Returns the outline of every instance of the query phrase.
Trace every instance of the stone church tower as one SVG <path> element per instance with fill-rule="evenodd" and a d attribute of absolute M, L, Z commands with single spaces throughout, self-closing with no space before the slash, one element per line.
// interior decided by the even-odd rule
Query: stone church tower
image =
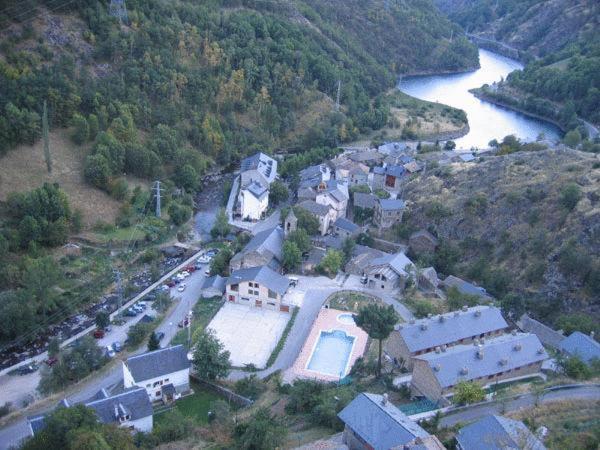
<path fill-rule="evenodd" d="M 297 224 L 298 220 L 293 211 L 293 208 L 290 208 L 290 210 L 284 221 L 284 236 L 286 237 L 291 233 L 297 229 Z"/>

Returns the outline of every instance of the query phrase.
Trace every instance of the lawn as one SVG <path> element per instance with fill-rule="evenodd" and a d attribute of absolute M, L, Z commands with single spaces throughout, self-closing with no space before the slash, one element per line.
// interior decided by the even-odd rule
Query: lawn
<path fill-rule="evenodd" d="M 358 312 L 358 310 L 362 307 L 372 303 L 383 304 L 380 300 L 375 297 L 369 295 L 356 292 L 344 291 L 333 294 L 328 300 L 329 304 L 331 308 L 346 311 Z"/>
<path fill-rule="evenodd" d="M 205 328 L 219 310 L 223 304 L 223 299 L 220 297 L 214 297 L 209 299 L 199 299 L 199 300 L 194 307 L 193 312 L 193 318 L 191 326 L 191 335 L 193 336 L 196 330 Z M 176 334 L 171 343 L 173 345 L 183 344 L 187 346 L 187 329 L 182 329 Z"/>
<path fill-rule="evenodd" d="M 202 425 L 208 423 L 208 412 L 211 406 L 211 403 L 222 398 L 216 394 L 206 390 L 198 384 L 192 382 L 191 384 L 194 394 L 177 400 L 174 407 L 178 410 L 185 416 L 193 420 L 195 424 L 199 424 Z M 160 412 L 155 415 L 155 422 L 160 423 L 166 415 L 170 413 L 170 409 L 164 412 Z"/>

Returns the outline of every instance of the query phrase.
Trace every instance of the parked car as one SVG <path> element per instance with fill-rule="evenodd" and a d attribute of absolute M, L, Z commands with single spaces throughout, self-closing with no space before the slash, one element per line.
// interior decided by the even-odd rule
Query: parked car
<path fill-rule="evenodd" d="M 138 301 L 140 302 L 137 302 L 137 306 L 138 305 L 144 309 L 144 311 L 147 307 L 147 306 L 146 302 L 142 301 Z"/>
<path fill-rule="evenodd" d="M 155 332 L 155 335 L 158 341 L 162 340 L 163 339 L 165 335 L 164 332 Z"/>
<path fill-rule="evenodd" d="M 190 275 L 190 273 L 189 272 L 184 270 L 185 271 L 183 271 L 179 274 L 181 275 L 185 278 L 189 277 Z"/>
<path fill-rule="evenodd" d="M 49 367 L 53 366 L 57 361 L 58 363 L 58 358 L 54 357 L 50 357 L 44 361 Z"/>
<path fill-rule="evenodd" d="M 189 324 L 189 320 L 186 316 L 186 318 L 178 323 L 178 326 L 181 328 L 187 327 Z"/>
<path fill-rule="evenodd" d="M 96 329 L 93 334 L 93 337 L 97 339 L 100 339 L 104 337 L 105 335 L 105 334 L 104 330 L 100 329 Z"/>
<path fill-rule="evenodd" d="M 197 259 L 197 263 L 204 264 L 208 263 L 211 261 L 212 257 L 205 254 L 204 254 Z"/>
<path fill-rule="evenodd" d="M 109 358 L 113 358 L 115 355 L 116 354 L 112 347 L 113 346 L 109 346 L 111 345 L 107 346 L 105 350 L 106 354 Z"/>
<path fill-rule="evenodd" d="M 109 325 L 105 327 L 104 329 L 105 333 L 106 331 L 107 333 L 112 331 L 112 327 L 113 326 Z"/>
<path fill-rule="evenodd" d="M 35 363 L 33 363 L 26 365 L 22 366 L 17 369 L 17 374 L 22 375 L 24 375 L 32 373 L 38 370 L 39 369 L 39 365 Z"/>
<path fill-rule="evenodd" d="M 112 347 L 115 352 L 117 352 L 117 353 L 122 351 L 122 346 L 120 342 L 116 341 L 117 342 L 112 343 Z"/>
<path fill-rule="evenodd" d="M 172 280 L 170 280 L 165 283 L 165 285 L 169 288 L 171 288 L 175 286 L 175 282 Z"/>
<path fill-rule="evenodd" d="M 125 311 L 124 315 L 128 317 L 135 317 L 139 313 L 137 310 L 130 308 L 129 308 Z"/>
<path fill-rule="evenodd" d="M 210 268 L 207 268 L 204 273 L 205 273 L 206 276 L 209 276 L 210 274 Z"/>
<path fill-rule="evenodd" d="M 192 273 L 196 271 L 196 267 L 194 265 L 190 265 L 186 267 L 185 270 L 186 271 L 190 273 Z"/>
<path fill-rule="evenodd" d="M 178 287 L 177 289 L 179 292 L 183 292 L 186 288 L 186 284 L 185 283 L 181 283 Z"/>

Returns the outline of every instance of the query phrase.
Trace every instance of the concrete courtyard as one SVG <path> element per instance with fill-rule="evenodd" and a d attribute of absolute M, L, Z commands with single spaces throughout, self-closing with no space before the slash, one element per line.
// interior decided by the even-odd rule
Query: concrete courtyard
<path fill-rule="evenodd" d="M 287 323 L 291 317 L 291 314 L 231 303 L 226 303 L 219 311 L 208 326 L 215 332 L 217 337 L 231 354 L 230 359 L 233 366 L 242 367 L 247 364 L 253 364 L 258 368 L 264 367 L 282 335 Z"/>

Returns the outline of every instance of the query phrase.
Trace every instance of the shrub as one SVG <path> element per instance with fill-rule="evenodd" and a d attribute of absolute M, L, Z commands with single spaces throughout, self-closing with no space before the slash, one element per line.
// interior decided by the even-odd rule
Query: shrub
<path fill-rule="evenodd" d="M 255 374 L 249 376 L 239 380 L 235 384 L 235 391 L 239 394 L 252 400 L 256 400 L 266 389 L 264 382 L 258 378 Z"/>
<path fill-rule="evenodd" d="M 579 186 L 573 183 L 569 183 L 561 189 L 559 199 L 560 204 L 565 208 L 570 211 L 574 209 L 577 205 L 582 195 Z"/>

